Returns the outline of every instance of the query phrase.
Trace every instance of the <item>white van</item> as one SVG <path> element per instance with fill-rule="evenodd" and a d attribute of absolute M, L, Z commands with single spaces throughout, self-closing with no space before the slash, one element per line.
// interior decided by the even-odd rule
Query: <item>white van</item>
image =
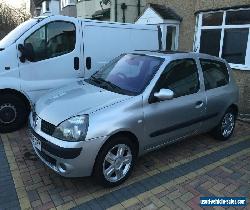
<path fill-rule="evenodd" d="M 81 78 L 88 78 L 102 66 L 115 57 L 125 52 L 136 50 L 158 50 L 161 44 L 159 41 L 161 34 L 156 26 L 117 23 L 96 21 L 62 16 L 51 16 L 47 17 L 40 17 L 28 20 L 19 26 L 0 41 L 0 132 L 8 132 L 13 131 L 19 128 L 25 123 L 31 107 L 38 98 L 49 90 L 54 89 Z"/>

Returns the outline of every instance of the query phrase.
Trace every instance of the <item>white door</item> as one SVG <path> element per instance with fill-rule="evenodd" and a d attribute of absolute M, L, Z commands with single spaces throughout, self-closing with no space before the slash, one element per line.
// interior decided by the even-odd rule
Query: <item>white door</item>
<path fill-rule="evenodd" d="M 33 52 L 34 57 L 32 61 L 25 60 L 25 62 L 19 61 L 20 70 L 21 90 L 28 94 L 30 98 L 34 101 L 40 96 L 50 90 L 59 87 L 76 80 L 78 78 L 84 76 L 83 54 L 82 47 L 82 33 L 79 20 L 73 18 L 63 17 L 59 20 L 52 17 L 44 20 L 31 30 L 25 34 L 18 40 L 17 45 L 22 44 L 28 46 Z"/>

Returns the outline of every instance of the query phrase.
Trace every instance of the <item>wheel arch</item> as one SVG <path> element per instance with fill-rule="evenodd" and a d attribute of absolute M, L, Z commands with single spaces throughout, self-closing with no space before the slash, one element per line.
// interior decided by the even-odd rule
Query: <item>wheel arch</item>
<path fill-rule="evenodd" d="M 133 132 L 127 131 L 121 131 L 114 133 L 110 136 L 109 137 L 100 148 L 95 158 L 94 164 L 92 170 L 92 175 L 93 175 L 98 156 L 99 156 L 100 152 L 105 145 L 109 143 L 112 139 L 119 137 L 123 137 L 125 136 L 129 138 L 134 145 L 136 149 L 136 156 L 138 156 L 139 152 L 139 141 L 135 134 L 131 133 Z"/>
<path fill-rule="evenodd" d="M 232 109 L 236 114 L 236 118 L 238 115 L 239 109 L 237 105 L 235 104 L 231 104 L 228 109 Z"/>
<path fill-rule="evenodd" d="M 103 146 L 109 141 L 114 138 L 120 137 L 124 137 L 124 136 L 129 138 L 134 145 L 136 149 L 137 154 L 138 156 L 139 150 L 139 141 L 135 134 L 129 131 L 120 131 L 116 133 L 115 133 L 108 138 L 106 142 L 105 142 Z"/>

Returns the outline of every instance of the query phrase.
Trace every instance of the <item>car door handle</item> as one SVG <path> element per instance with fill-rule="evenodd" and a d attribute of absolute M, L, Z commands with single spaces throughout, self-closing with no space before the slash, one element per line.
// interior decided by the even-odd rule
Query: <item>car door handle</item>
<path fill-rule="evenodd" d="M 203 105 L 204 104 L 203 101 L 198 101 L 197 103 L 196 101 L 195 108 L 201 108 Z"/>
<path fill-rule="evenodd" d="M 79 70 L 79 57 L 75 57 L 74 60 L 74 68 L 75 70 Z"/>

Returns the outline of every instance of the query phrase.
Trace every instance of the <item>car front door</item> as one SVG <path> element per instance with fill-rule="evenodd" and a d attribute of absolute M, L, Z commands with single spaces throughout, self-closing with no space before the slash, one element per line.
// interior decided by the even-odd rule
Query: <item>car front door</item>
<path fill-rule="evenodd" d="M 195 133 L 200 129 L 203 116 L 205 112 L 206 103 L 204 91 L 200 89 L 200 79 L 195 59 L 186 59 L 174 60 L 167 65 L 153 89 L 148 100 L 144 101 L 144 117 L 145 133 L 147 141 L 146 149 L 152 149 L 158 146 Z M 171 89 L 174 93 L 174 97 L 170 100 L 160 101 L 153 95 L 162 89 Z"/>
<path fill-rule="evenodd" d="M 20 43 L 21 45 L 28 46 L 33 55 L 32 61 L 25 60 L 23 61 L 19 61 L 20 70 L 21 86 L 22 91 L 28 94 L 34 101 L 41 95 L 47 92 L 48 90 L 59 87 L 70 82 L 74 81 L 78 78 L 84 76 L 83 52 L 81 48 L 82 38 L 81 39 L 82 34 L 79 20 L 72 18 L 61 17 L 60 20 L 49 17 L 42 21 L 30 32 L 26 32 L 17 42 L 17 48 Z M 21 56 L 20 51 L 18 56 Z"/>

